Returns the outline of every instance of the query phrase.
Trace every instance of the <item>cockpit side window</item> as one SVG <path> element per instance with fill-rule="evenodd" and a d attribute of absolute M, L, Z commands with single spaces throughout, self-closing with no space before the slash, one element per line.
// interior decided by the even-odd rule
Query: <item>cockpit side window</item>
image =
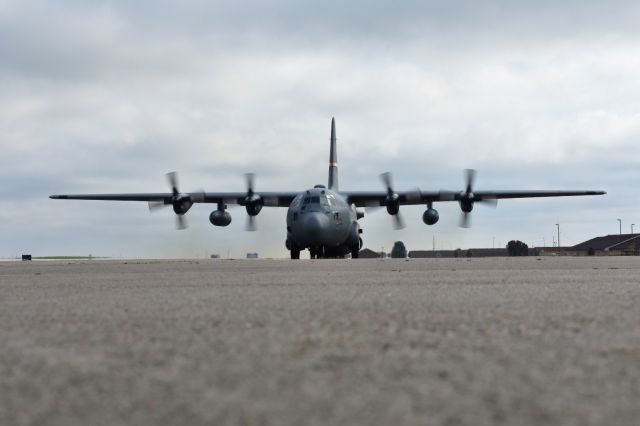
<path fill-rule="evenodd" d="M 303 203 L 304 205 L 309 204 L 310 200 L 310 197 L 305 197 Z"/>
<path fill-rule="evenodd" d="M 290 206 L 291 207 L 295 209 L 299 208 L 302 203 L 303 199 L 302 197 L 295 197 Z"/>

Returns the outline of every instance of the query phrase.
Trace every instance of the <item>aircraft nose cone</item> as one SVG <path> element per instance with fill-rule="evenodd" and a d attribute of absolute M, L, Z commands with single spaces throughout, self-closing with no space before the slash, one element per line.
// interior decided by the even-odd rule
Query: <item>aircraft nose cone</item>
<path fill-rule="evenodd" d="M 323 238 L 324 230 L 326 221 L 324 215 L 312 213 L 306 215 L 303 226 L 304 233 L 306 234 L 307 239 L 311 242 L 317 242 L 321 243 Z"/>
<path fill-rule="evenodd" d="M 321 245 L 330 243 L 332 238 L 330 223 L 328 218 L 324 213 L 318 212 L 307 212 L 302 217 L 298 226 L 294 228 L 294 234 L 300 243 L 307 246 Z"/>

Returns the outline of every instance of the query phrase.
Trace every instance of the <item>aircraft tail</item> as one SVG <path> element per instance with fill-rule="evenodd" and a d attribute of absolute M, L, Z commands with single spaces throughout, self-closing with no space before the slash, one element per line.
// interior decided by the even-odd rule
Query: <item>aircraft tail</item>
<path fill-rule="evenodd" d="M 329 169 L 328 182 L 328 189 L 338 191 L 338 179 L 337 158 L 336 137 L 335 124 L 335 120 L 336 119 L 332 118 L 331 130 L 330 149 Z"/>

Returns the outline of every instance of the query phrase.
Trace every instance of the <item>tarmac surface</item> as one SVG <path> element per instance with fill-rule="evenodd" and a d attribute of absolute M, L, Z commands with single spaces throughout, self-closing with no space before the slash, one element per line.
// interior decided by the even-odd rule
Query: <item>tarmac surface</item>
<path fill-rule="evenodd" d="M 254 425 L 636 425 L 640 424 L 640 257 L 575 258 L 528 258 L 377 260 L 250 260 L 29 262 L 0 262 L 0 425 L 113 425 L 117 424 Z"/>

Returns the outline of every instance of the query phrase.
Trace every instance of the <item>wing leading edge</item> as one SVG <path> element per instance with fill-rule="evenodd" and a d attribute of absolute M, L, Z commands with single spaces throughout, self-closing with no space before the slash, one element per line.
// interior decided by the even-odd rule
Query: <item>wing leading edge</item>
<path fill-rule="evenodd" d="M 581 190 L 577 191 L 565 190 L 531 190 L 527 191 L 507 190 L 496 190 L 492 191 L 474 191 L 475 201 L 488 200 L 525 198 L 557 197 L 574 196 L 581 196 L 604 195 L 606 191 L 588 190 Z M 463 191 L 417 191 L 399 191 L 395 193 L 398 195 L 398 201 L 400 205 L 416 205 L 440 202 L 460 201 L 466 196 Z M 346 192 L 342 191 L 341 194 L 358 207 L 377 206 L 385 206 L 386 201 L 388 196 L 387 192 L 380 191 L 366 192 L 362 191 L 354 192 Z"/>
<path fill-rule="evenodd" d="M 588 190 L 531 190 L 527 191 L 507 190 L 497 190 L 493 191 L 474 191 L 475 200 L 556 197 L 605 195 L 606 191 Z M 116 201 L 139 201 L 172 203 L 173 193 L 129 193 L 127 194 L 90 194 L 50 195 L 50 199 Z M 399 205 L 417 205 L 437 202 L 460 201 L 464 196 L 464 192 L 454 191 L 414 191 L 397 191 Z M 246 192 L 205 192 L 203 193 L 184 193 L 180 195 L 191 196 L 196 203 L 218 203 L 244 205 Z M 341 195 L 345 196 L 349 203 L 358 207 L 375 206 L 384 206 L 388 193 L 381 191 L 340 191 Z M 288 207 L 298 192 L 258 192 L 264 201 L 265 207 Z"/>
<path fill-rule="evenodd" d="M 172 193 L 130 193 L 126 194 L 82 194 L 60 195 L 52 195 L 48 198 L 55 199 L 78 200 L 119 201 L 134 201 L 161 202 L 165 204 L 171 204 L 174 196 Z M 182 193 L 179 195 L 191 198 L 195 203 L 232 204 L 244 205 L 247 192 L 198 192 L 196 193 Z M 263 198 L 265 207 L 288 207 L 297 194 L 296 192 L 259 192 L 260 196 Z"/>

